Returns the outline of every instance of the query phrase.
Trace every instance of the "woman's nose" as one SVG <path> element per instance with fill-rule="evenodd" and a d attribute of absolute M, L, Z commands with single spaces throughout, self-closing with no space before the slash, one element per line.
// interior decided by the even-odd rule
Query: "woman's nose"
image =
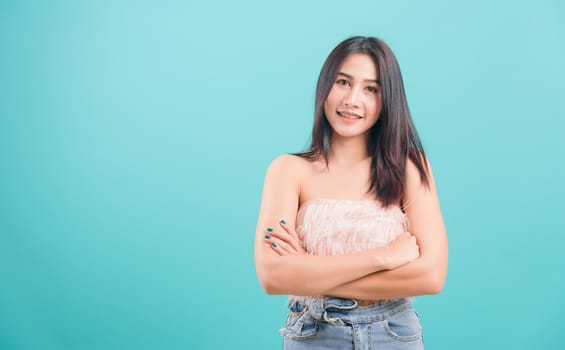
<path fill-rule="evenodd" d="M 351 88 L 345 96 L 344 99 L 343 103 L 345 106 L 352 107 L 357 107 L 358 99 L 358 89 L 354 88 Z"/>

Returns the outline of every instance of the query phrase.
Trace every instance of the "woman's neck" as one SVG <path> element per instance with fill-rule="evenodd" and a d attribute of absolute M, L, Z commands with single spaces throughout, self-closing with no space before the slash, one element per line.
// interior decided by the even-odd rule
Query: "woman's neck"
<path fill-rule="evenodd" d="M 344 138 L 342 137 L 334 137 L 330 148 L 329 159 L 330 164 L 333 164 L 339 166 L 348 166 L 360 163 L 358 162 L 366 161 L 370 156 L 367 149 L 367 141 L 365 137 L 361 136 L 359 137 Z"/>

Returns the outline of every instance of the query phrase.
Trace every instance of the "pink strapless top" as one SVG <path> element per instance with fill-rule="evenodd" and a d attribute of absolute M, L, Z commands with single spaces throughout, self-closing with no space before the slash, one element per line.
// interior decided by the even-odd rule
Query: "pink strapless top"
<path fill-rule="evenodd" d="M 397 206 L 391 206 L 385 209 L 378 200 L 311 199 L 304 202 L 298 210 L 296 222 L 296 230 L 307 253 L 313 255 L 335 255 L 358 252 L 387 245 L 391 241 L 399 235 L 407 231 L 407 219 L 405 213 Z M 289 301 L 300 300 L 304 303 L 309 304 L 318 298 L 318 296 L 304 297 L 289 295 Z"/>
<path fill-rule="evenodd" d="M 304 202 L 298 210 L 296 222 L 296 230 L 308 254 L 317 255 L 335 255 L 358 252 L 373 248 L 384 246 L 408 229 L 406 216 L 398 206 L 382 207 L 381 202 L 373 200 L 312 199 Z"/>

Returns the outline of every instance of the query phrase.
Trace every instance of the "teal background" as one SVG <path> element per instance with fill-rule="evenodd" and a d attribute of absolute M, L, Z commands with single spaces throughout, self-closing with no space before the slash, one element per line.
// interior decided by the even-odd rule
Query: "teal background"
<path fill-rule="evenodd" d="M 282 343 L 277 331 L 285 318 L 285 296 L 266 296 L 259 286 L 254 272 L 253 241 L 264 174 L 269 162 L 279 154 L 301 150 L 307 145 L 312 123 L 315 80 L 326 56 L 335 45 L 350 35 L 376 35 L 387 41 L 395 52 L 403 72 L 410 107 L 433 166 L 450 243 L 449 275 L 442 294 L 417 298 L 416 305 L 423 322 L 427 349 L 557 349 L 563 340 L 565 302 L 563 204 L 565 105 L 565 4 L 561 1 L 334 1 L 238 2 L 130 1 L 4 1 L 0 1 L 0 349 L 279 349 Z"/>

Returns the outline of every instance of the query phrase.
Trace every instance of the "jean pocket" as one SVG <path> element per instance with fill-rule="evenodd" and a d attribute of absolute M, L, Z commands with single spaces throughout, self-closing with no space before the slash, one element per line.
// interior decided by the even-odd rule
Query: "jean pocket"
<path fill-rule="evenodd" d="M 384 319 L 383 323 L 386 333 L 391 337 L 397 340 L 407 342 L 421 339 L 422 335 L 422 328 L 418 317 L 413 308 L 409 308 Z"/>
<path fill-rule="evenodd" d="M 284 327 L 279 330 L 279 332 L 284 338 L 293 339 L 304 339 L 312 337 L 316 334 L 318 327 L 318 322 L 305 310 L 300 311 L 293 311 L 289 312 L 286 322 Z"/>

